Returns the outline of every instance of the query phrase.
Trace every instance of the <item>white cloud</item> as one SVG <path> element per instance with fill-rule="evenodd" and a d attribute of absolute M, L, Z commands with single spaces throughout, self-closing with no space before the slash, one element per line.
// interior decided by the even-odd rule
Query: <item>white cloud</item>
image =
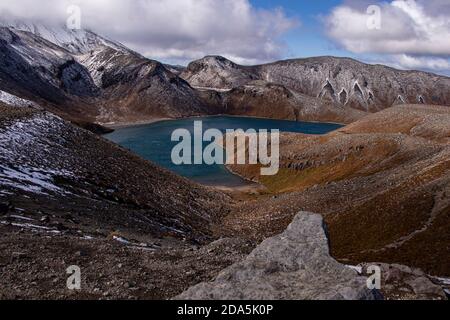
<path fill-rule="evenodd" d="M 324 20 L 328 36 L 338 45 L 351 52 L 358 54 L 385 54 L 383 63 L 390 64 L 403 69 L 418 69 L 436 71 L 450 70 L 450 6 L 448 1 L 438 0 L 395 0 L 395 1 L 379 3 L 380 13 L 380 28 L 369 28 L 366 23 L 370 17 L 366 10 L 367 6 L 356 5 L 350 1 L 333 9 L 331 13 Z"/>
<path fill-rule="evenodd" d="M 449 12 L 435 12 L 427 11 L 424 3 L 408 0 L 398 0 L 388 3 L 380 4 L 381 12 L 381 29 L 371 29 L 366 26 L 369 16 L 366 11 L 345 5 L 336 7 L 326 19 L 327 34 L 335 41 L 348 50 L 357 53 L 393 53 L 428 55 L 450 55 L 450 23 Z"/>
<path fill-rule="evenodd" d="M 79 5 L 82 11 L 82 26 L 121 42 L 149 57 L 175 61 L 185 61 L 201 57 L 208 54 L 221 54 L 243 63 L 250 63 L 273 60 L 282 57 L 285 47 L 280 39 L 283 34 L 295 26 L 297 22 L 287 17 L 281 9 L 261 10 L 252 6 L 248 0 L 85 0 L 18 0 L 12 1 L 0 0 L 0 15 L 29 20 L 43 20 L 47 23 L 62 23 L 67 17 L 67 7 L 71 4 Z"/>
<path fill-rule="evenodd" d="M 450 73 L 450 62 L 448 59 L 436 57 L 426 57 L 412 56 L 404 54 L 397 54 L 393 55 L 383 55 L 366 59 L 365 61 L 372 64 L 381 64 L 393 67 L 393 68 L 405 70 L 421 70 L 449 75 Z"/>
<path fill-rule="evenodd" d="M 450 62 L 447 60 L 442 58 L 426 57 L 417 57 L 411 56 L 404 54 L 399 55 L 395 55 L 394 58 L 401 67 L 408 69 L 416 69 L 439 70 L 450 70 Z"/>

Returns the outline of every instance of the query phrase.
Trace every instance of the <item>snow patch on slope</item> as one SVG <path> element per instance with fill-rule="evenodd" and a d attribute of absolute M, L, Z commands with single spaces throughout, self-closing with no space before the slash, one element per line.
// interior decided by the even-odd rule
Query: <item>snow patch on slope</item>
<path fill-rule="evenodd" d="M 2 102 L 6 104 L 11 106 L 22 107 L 29 107 L 38 108 L 39 106 L 35 103 L 31 101 L 24 99 L 20 98 L 16 96 L 1 90 L 0 91 L 0 102 Z"/>
<path fill-rule="evenodd" d="M 53 176 L 56 174 L 63 174 L 59 172 L 29 167 L 20 167 L 16 169 L 10 168 L 0 165 L 0 185 L 8 186 L 33 193 L 47 194 L 48 191 L 59 192 L 63 191 L 53 183 Z"/>
<path fill-rule="evenodd" d="M 46 139 L 46 132 L 55 128 L 63 125 L 63 120 L 57 117 L 47 114 L 38 114 L 28 119 L 18 121 L 4 128 L 0 128 L 0 186 L 7 187 L 37 194 L 50 194 L 54 193 L 65 194 L 68 192 L 58 187 L 54 182 L 54 178 L 58 176 L 70 177 L 74 175 L 66 170 L 40 166 L 26 161 L 28 155 L 34 152 L 39 154 L 44 160 L 46 156 L 47 146 L 55 143 Z M 46 163 L 43 159 L 42 163 Z"/>
<path fill-rule="evenodd" d="M 0 22 L 0 26 L 4 26 L 16 30 L 30 32 L 65 49 L 73 54 L 85 54 L 100 47 L 110 47 L 118 51 L 125 53 L 129 53 L 132 51 L 119 43 L 100 36 L 91 31 L 82 29 L 78 30 L 73 30 L 69 29 L 64 26 L 50 26 L 34 23 L 26 23 L 22 21 L 16 21 L 14 22 Z"/>

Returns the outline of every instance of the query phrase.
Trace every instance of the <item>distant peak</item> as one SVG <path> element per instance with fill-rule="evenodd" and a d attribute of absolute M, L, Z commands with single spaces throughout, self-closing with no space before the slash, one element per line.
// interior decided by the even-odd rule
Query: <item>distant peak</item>
<path fill-rule="evenodd" d="M 221 61 L 230 61 L 230 62 L 232 61 L 222 56 L 218 55 L 208 55 L 203 58 L 205 59 L 211 59 Z"/>
<path fill-rule="evenodd" d="M 227 68 L 234 68 L 238 67 L 238 65 L 232 61 L 222 56 L 218 55 L 208 55 L 201 59 L 192 62 L 191 65 L 208 65 L 216 67 Z"/>
<path fill-rule="evenodd" d="M 2 20 L 4 21 L 0 21 L 0 26 L 6 27 L 15 30 L 29 32 L 63 48 L 74 54 L 85 54 L 101 46 L 110 47 L 118 51 L 125 52 L 133 52 L 120 43 L 108 39 L 86 29 L 69 29 L 63 24 L 46 24 L 38 22 L 12 20 L 8 21 Z"/>

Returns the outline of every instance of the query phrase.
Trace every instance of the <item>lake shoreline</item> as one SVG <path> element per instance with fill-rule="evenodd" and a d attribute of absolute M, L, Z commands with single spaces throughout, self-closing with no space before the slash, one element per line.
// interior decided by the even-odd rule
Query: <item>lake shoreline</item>
<path fill-rule="evenodd" d="M 213 116 L 200 116 L 177 119 L 156 119 L 130 124 L 115 124 L 117 131 L 103 136 L 107 139 L 122 146 L 143 158 L 169 170 L 177 175 L 182 176 L 199 185 L 230 191 L 243 190 L 249 194 L 264 192 L 264 186 L 233 171 L 228 165 L 205 166 L 176 166 L 171 159 L 171 152 L 175 144 L 170 142 L 173 131 L 179 128 L 185 128 L 193 134 L 192 124 L 196 119 L 204 121 L 204 128 L 216 128 L 224 132 L 228 129 L 240 129 L 246 130 L 253 128 L 257 130 L 277 129 L 281 132 L 292 133 L 299 133 L 308 135 L 323 135 L 342 128 L 342 124 L 318 122 L 304 122 L 284 120 L 276 120 L 268 118 L 262 118 L 221 115 Z"/>
<path fill-rule="evenodd" d="M 154 118 L 156 119 L 152 119 L 134 122 L 112 123 L 114 122 L 108 123 L 99 123 L 100 125 L 113 130 L 121 129 L 146 125 L 153 124 L 165 121 L 177 120 L 179 119 L 163 118 Z"/>
<path fill-rule="evenodd" d="M 143 126 L 162 122 L 166 122 L 184 120 L 193 120 L 201 118 L 217 118 L 221 117 L 240 118 L 263 120 L 284 121 L 296 123 L 304 123 L 321 124 L 338 125 L 344 127 L 349 125 L 345 123 L 322 121 L 302 120 L 298 121 L 294 120 L 260 117 L 241 115 L 217 114 L 215 115 L 203 115 L 186 117 L 174 118 L 157 118 L 146 120 L 134 122 L 130 122 L 116 123 L 112 122 L 108 123 L 97 123 L 100 125 L 113 130 L 120 129 L 135 127 Z"/>

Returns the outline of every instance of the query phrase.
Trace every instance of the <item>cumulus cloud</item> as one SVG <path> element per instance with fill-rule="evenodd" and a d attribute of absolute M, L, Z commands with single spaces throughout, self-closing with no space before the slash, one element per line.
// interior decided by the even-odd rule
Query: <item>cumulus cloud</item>
<path fill-rule="evenodd" d="M 181 62 L 201 57 L 208 54 L 221 54 L 245 64 L 279 59 L 283 54 L 285 47 L 280 37 L 286 32 L 297 25 L 297 21 L 288 18 L 281 9 L 263 10 L 253 7 L 248 0 L 85 0 L 17 0 L 13 1 L 0 1 L 0 16 L 31 21 L 45 21 L 45 23 L 61 23 L 67 19 L 67 6 L 74 4 L 81 8 L 82 18 L 82 26 L 121 42 L 148 57 Z"/>
<path fill-rule="evenodd" d="M 398 63 L 401 67 L 409 69 L 418 69 L 439 70 L 450 70 L 450 63 L 448 60 L 441 58 L 416 57 L 407 55 L 405 54 L 400 55 L 394 55 L 394 61 Z"/>
<path fill-rule="evenodd" d="M 450 62 L 448 59 L 436 57 L 428 57 L 414 56 L 403 54 L 397 54 L 393 55 L 384 55 L 372 56 L 366 59 L 362 59 L 366 62 L 372 64 L 381 64 L 389 66 L 397 69 L 408 70 L 421 70 L 430 72 L 439 73 L 448 76 L 450 75 Z"/>
<path fill-rule="evenodd" d="M 368 3 L 356 5 L 353 1 L 348 1 L 334 9 L 324 20 L 328 36 L 336 43 L 345 49 L 358 54 L 368 53 L 373 54 L 386 54 L 386 61 L 393 61 L 400 66 L 407 69 L 450 70 L 449 61 L 450 51 L 450 3 L 446 0 L 395 0 L 395 1 L 378 3 L 380 18 L 378 27 L 367 23 L 369 19 L 374 19 L 374 11 L 367 11 Z"/>
<path fill-rule="evenodd" d="M 368 28 L 367 23 L 370 16 L 365 10 L 361 10 L 344 5 L 335 8 L 326 19 L 327 32 L 330 37 L 350 51 L 359 53 L 364 52 L 419 54 L 442 55 L 450 55 L 450 33 L 450 12 L 437 12 L 433 15 L 425 9 L 427 6 L 420 2 L 405 0 L 397 0 L 390 3 L 380 4 L 380 28 Z"/>

